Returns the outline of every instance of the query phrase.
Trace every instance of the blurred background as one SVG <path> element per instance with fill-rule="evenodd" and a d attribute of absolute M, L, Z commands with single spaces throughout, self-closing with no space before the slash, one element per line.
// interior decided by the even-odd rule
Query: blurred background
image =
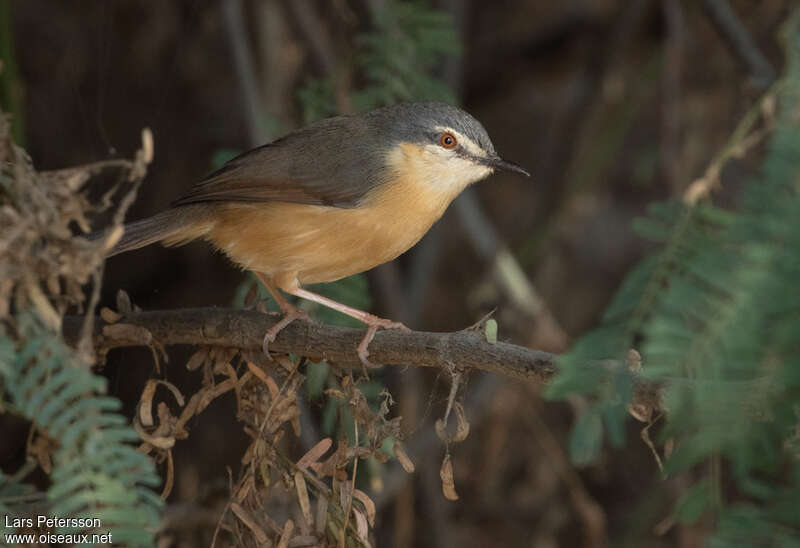
<path fill-rule="evenodd" d="M 622 278 L 648 248 L 629 228 L 650 202 L 678 195 L 702 172 L 744 114 L 775 77 L 782 64 L 776 33 L 794 3 L 790 0 L 680 2 L 672 0 L 528 0 L 403 2 L 399 0 L 59 1 L 28 0 L 1 2 L 2 108 L 13 115 L 14 133 L 40 171 L 134 153 L 144 126 L 153 129 L 156 156 L 128 219 L 155 214 L 231 155 L 273 139 L 316 118 L 405 99 L 434 98 L 460 104 L 484 124 L 500 154 L 532 171 L 531 180 L 498 173 L 463 195 L 419 245 L 396 261 L 332 289 L 341 299 L 421 330 L 461 330 L 495 308 L 502 340 L 559 353 L 595 323 Z M 417 472 L 408 476 L 393 463 L 371 469 L 367 486 L 377 505 L 376 546 L 697 546 L 710 524 L 676 525 L 669 515 L 688 479 L 680 475 L 663 483 L 650 449 L 638 441 L 640 425 L 630 424 L 626 449 L 606 449 L 598 463 L 577 469 L 568 461 L 565 443 L 580 399 L 558 404 L 543 400 L 537 388 L 490 376 L 471 374 L 463 397 L 472 429 L 467 441 L 451 447 L 459 501 L 445 501 L 438 474 L 444 449 L 432 430 L 445 405 L 450 382 L 436 373 L 388 366 L 372 382 L 392 392 Z M 118 288 L 145 310 L 230 305 L 248 288 L 248 278 L 204 244 L 168 249 L 155 246 L 113 258 L 107 265 L 102 303 L 112 307 Z M 169 508 L 220 509 L 227 499 L 228 467 L 236 473 L 248 440 L 235 423 L 234 396 L 216 402 L 191 425 L 191 435 L 175 449 L 176 482 Z M 133 409 L 146 379 L 155 373 L 149 350 L 112 352 L 105 370 L 112 392 Z M 304 438 L 309 447 L 324 435 L 337 436 L 328 401 L 310 392 L 305 400 Z M 175 349 L 163 376 L 188 391 L 200 382 L 182 367 L 191 349 Z M 728 167 L 722 201 L 736 201 L 741 183 L 755 168 L 743 160 Z M 174 533 L 170 545 L 207 545 L 214 520 Z"/>

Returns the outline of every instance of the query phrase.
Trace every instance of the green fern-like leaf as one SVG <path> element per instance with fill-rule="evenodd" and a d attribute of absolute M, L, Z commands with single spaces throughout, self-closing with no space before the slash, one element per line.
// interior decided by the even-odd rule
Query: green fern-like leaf
<path fill-rule="evenodd" d="M 111 532 L 115 543 L 131 546 L 151 546 L 161 503 L 151 489 L 161 483 L 152 461 L 130 444 L 140 439 L 128 424 L 127 419 L 118 413 L 121 403 L 115 398 L 102 395 L 105 390 L 105 380 L 91 373 L 58 336 L 50 332 L 32 316 L 22 313 L 17 318 L 21 346 L 14 352 L 14 342 L 5 334 L 0 335 L 0 379 L 5 387 L 13 410 L 28 419 L 59 443 L 53 456 L 54 468 L 50 478 L 52 483 L 46 494 L 51 515 L 100 518 L 102 528 L 99 533 Z M 3 508 L 3 497 L 10 497 L 25 487 L 15 482 L 14 487 L 4 486 L 0 489 L 0 508 Z M 10 515 L 24 515 L 11 504 L 7 504 Z M 59 533 L 79 532 L 65 527 Z"/>
<path fill-rule="evenodd" d="M 786 74 L 779 88 L 777 121 L 760 174 L 746 185 L 743 202 L 734 212 L 704 204 L 690 206 L 674 203 L 651 207 L 649 217 L 635 224 L 638 233 L 662 245 L 627 277 L 604 316 L 602 326 L 583 337 L 562 363 L 562 372 L 549 391 L 556 398 L 574 392 L 593 395 L 593 403 L 578 422 L 569 443 L 579 463 L 598 453 L 599 440 L 619 434 L 625 414 L 611 412 L 630 401 L 623 358 L 627 349 L 637 347 L 643 358 L 643 374 L 664 384 L 668 417 L 661 435 L 676 440 L 676 448 L 664 465 L 666 474 L 678 474 L 710 459 L 724 459 L 724 470 L 746 496 L 724 497 L 717 481 L 700 480 L 675 509 L 679 520 L 695 521 L 708 511 L 716 512 L 718 525 L 711 546 L 797 546 L 800 542 L 800 459 L 797 447 L 800 392 L 800 292 L 797 288 L 800 273 L 800 121 L 796 113 L 800 98 L 800 10 L 786 28 Z M 613 357 L 611 364 L 596 360 Z"/>
<path fill-rule="evenodd" d="M 356 43 L 355 68 L 363 77 L 363 84 L 353 94 L 352 99 L 355 109 L 360 111 L 393 104 L 401 101 L 434 100 L 455 103 L 457 98 L 447 84 L 433 73 L 447 56 L 460 54 L 460 42 L 456 34 L 451 16 L 446 12 L 430 8 L 426 1 L 406 2 L 395 0 L 389 0 L 379 9 L 374 12 L 373 28 L 357 37 Z M 332 78 L 308 80 L 298 94 L 305 122 L 311 122 L 318 119 L 337 114 Z"/>

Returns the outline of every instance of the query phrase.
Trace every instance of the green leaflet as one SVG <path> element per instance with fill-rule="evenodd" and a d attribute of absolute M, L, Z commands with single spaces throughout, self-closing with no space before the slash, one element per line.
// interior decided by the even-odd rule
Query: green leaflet
<path fill-rule="evenodd" d="M 643 358 L 642 375 L 666 384 L 666 423 L 650 432 L 657 445 L 670 437 L 676 447 L 664 464 L 667 475 L 707 469 L 711 459 L 719 459 L 720 482 L 692 475 L 697 481 L 676 506 L 676 518 L 691 523 L 713 510 L 718 525 L 711 546 L 748 545 L 795 546 L 800 543 L 800 426 L 800 287 L 800 119 L 797 115 L 800 92 L 800 13 L 796 12 L 785 29 L 786 63 L 784 79 L 779 86 L 777 118 L 760 174 L 749 181 L 735 210 L 724 210 L 703 202 L 693 206 L 676 203 L 651 206 L 648 218 L 635 224 L 638 233 L 662 245 L 627 276 L 605 313 L 600 326 L 582 337 L 560 363 L 561 372 L 547 392 L 550 397 L 562 398 L 574 392 L 590 396 L 593 403 L 577 421 L 570 438 L 570 453 L 575 463 L 586 464 L 600 453 L 603 436 L 615 437 L 624 431 L 625 414 L 613 411 L 631 400 L 623 382 L 627 349 L 636 348 Z M 725 483 L 735 484 L 738 491 L 719 492 Z"/>
<path fill-rule="evenodd" d="M 158 487 L 160 479 L 151 460 L 130 444 L 139 438 L 130 427 L 126 418 L 118 413 L 121 405 L 118 399 L 101 395 L 105 388 L 105 379 L 92 374 L 75 356 L 59 337 L 50 332 L 31 315 L 22 312 L 16 317 L 20 331 L 20 347 L 16 353 L 0 352 L 0 381 L 5 387 L 15 410 L 59 441 L 59 446 L 54 455 L 54 467 L 51 477 L 52 484 L 46 493 L 52 515 L 100 518 L 104 531 L 112 531 L 115 542 L 128 546 L 152 546 L 155 527 L 158 523 L 161 501 L 149 488 Z M 31 490 L 20 482 L 4 477 L 0 484 L 0 509 L 11 514 L 24 515 L 25 508 L 3 503 L 4 499 Z M 0 349 L 13 348 L 14 342 L 4 333 L 0 333 Z"/>

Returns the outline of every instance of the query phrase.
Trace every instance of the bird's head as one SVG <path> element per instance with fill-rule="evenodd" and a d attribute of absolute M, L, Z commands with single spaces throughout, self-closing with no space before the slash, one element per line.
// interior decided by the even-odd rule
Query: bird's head
<path fill-rule="evenodd" d="M 504 160 L 499 156 L 482 124 L 468 113 L 451 105 L 434 102 L 404 103 L 369 112 L 370 125 L 382 135 L 389 154 L 389 162 L 395 165 L 414 166 L 415 174 L 430 184 L 458 193 L 470 184 L 486 177 L 498 169 L 530 176 L 526 170 L 511 162 Z"/>

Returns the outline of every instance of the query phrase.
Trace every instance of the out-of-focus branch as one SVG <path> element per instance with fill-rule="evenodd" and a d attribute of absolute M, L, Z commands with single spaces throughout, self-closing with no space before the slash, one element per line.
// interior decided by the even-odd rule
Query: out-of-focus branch
<path fill-rule="evenodd" d="M 746 112 L 737 125 L 727 142 L 722 149 L 713 159 L 702 176 L 691 183 L 684 192 L 682 199 L 688 205 L 693 206 L 700 200 L 707 197 L 713 189 L 719 187 L 722 169 L 733 159 L 742 157 L 755 146 L 759 144 L 773 129 L 775 124 L 774 114 L 777 96 L 783 82 L 779 81 L 770 87 L 752 107 Z M 757 127 L 758 122 L 763 122 L 763 127 Z"/>
<path fill-rule="evenodd" d="M 536 322 L 537 335 L 536 340 L 548 341 L 548 346 L 552 348 L 565 349 L 567 345 L 567 336 L 514 257 L 505 245 L 501 244 L 495 229 L 483 211 L 474 193 L 466 191 L 454 204 L 471 243 L 483 260 L 492 265 L 495 281 L 512 303 Z"/>
<path fill-rule="evenodd" d="M 308 46 L 312 54 L 312 59 L 321 73 L 327 75 L 335 74 L 338 65 L 332 39 L 328 30 L 320 16 L 316 12 L 314 5 L 306 0 L 290 0 L 282 3 L 291 15 Z"/>
<path fill-rule="evenodd" d="M 250 144 L 254 146 L 264 143 L 267 139 L 263 124 L 266 118 L 259 96 L 258 88 L 253 70 L 252 55 L 246 41 L 247 34 L 244 22 L 242 0 L 230 0 L 223 3 L 222 8 L 225 26 L 234 57 L 234 64 L 238 80 L 241 87 Z"/>
<path fill-rule="evenodd" d="M 682 179 L 680 171 L 680 148 L 682 59 L 684 46 L 684 24 L 681 3 L 671 0 L 662 0 L 662 11 L 666 25 L 666 32 L 662 65 L 661 92 L 661 115 L 659 148 L 660 152 L 660 169 L 662 178 L 672 195 L 677 195 L 681 189 Z"/>
<path fill-rule="evenodd" d="M 702 0 L 702 6 L 707 15 L 729 46 L 732 52 L 742 63 L 752 75 L 753 83 L 762 89 L 767 87 L 776 79 L 776 71 L 758 48 L 746 28 L 735 14 L 727 0 Z"/>
<path fill-rule="evenodd" d="M 318 13 L 313 3 L 306 0 L 284 0 L 283 4 L 289 15 L 296 25 L 306 44 L 311 55 L 312 60 L 321 74 L 332 78 L 334 85 L 334 93 L 337 108 L 340 114 L 352 114 L 354 110 L 350 90 L 349 67 L 345 64 L 340 63 L 336 51 L 335 42 L 322 18 Z"/>

